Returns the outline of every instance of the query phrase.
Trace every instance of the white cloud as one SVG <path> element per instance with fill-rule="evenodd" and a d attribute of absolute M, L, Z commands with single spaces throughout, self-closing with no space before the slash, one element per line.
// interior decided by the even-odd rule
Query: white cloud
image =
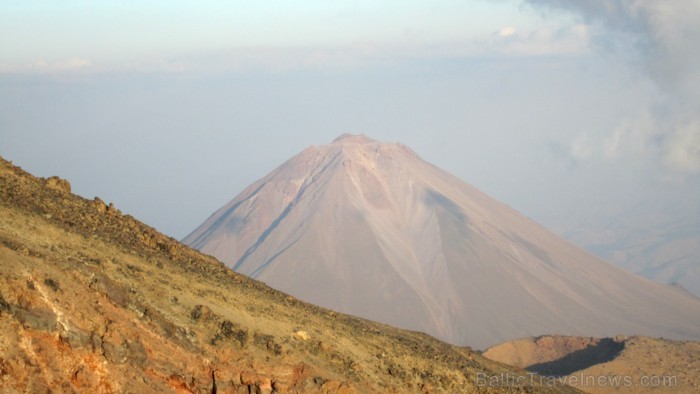
<path fill-rule="evenodd" d="M 696 121 L 682 126 L 676 130 L 674 134 L 667 140 L 665 148 L 665 162 L 671 168 L 683 172 L 692 172 L 690 173 L 700 172 L 700 121 Z"/>
<path fill-rule="evenodd" d="M 483 40 L 486 44 L 485 50 L 508 55 L 529 56 L 556 55 L 575 55 L 588 53 L 588 29 L 583 23 L 567 27 L 558 29 L 543 28 L 530 30 L 518 30 L 513 27 L 505 27 L 493 33 L 489 39 Z"/>
<path fill-rule="evenodd" d="M 565 11 L 579 16 L 582 23 L 587 24 L 593 47 L 616 54 L 625 58 L 629 64 L 655 83 L 661 93 L 654 104 L 655 108 L 640 108 L 641 116 L 628 119 L 602 139 L 602 147 L 605 158 L 616 158 L 625 155 L 654 154 L 657 161 L 676 171 L 698 171 L 698 126 L 700 119 L 700 41 L 700 2 L 696 0 L 659 1 L 655 0 L 600 0 L 574 1 L 566 0 L 523 0 L 545 11 Z"/>
<path fill-rule="evenodd" d="M 594 149 L 593 144 L 591 140 L 587 134 L 582 134 L 575 139 L 571 145 L 570 150 L 571 155 L 576 159 L 586 159 L 590 157 L 593 153 Z"/>
<path fill-rule="evenodd" d="M 498 55 L 509 56 L 539 56 L 580 54 L 588 52 L 588 31 L 585 25 L 580 24 L 558 29 L 546 27 L 535 29 L 519 29 L 514 26 L 505 26 L 496 31 L 478 36 L 473 35 L 444 37 L 439 39 L 423 39 L 419 37 L 395 42 L 381 41 L 358 41 L 341 44 L 294 46 L 254 46 L 200 50 L 174 55 L 145 55 L 122 61 L 102 61 L 96 64 L 88 59 L 74 58 L 55 61 L 40 60 L 29 64 L 0 64 L 0 73 L 58 73 L 87 72 L 91 73 L 118 72 L 164 72 L 169 73 L 192 72 L 237 72 L 250 70 L 276 73 L 299 69 L 324 70 L 343 70 L 386 65 L 415 60 L 438 60 Z"/>
<path fill-rule="evenodd" d="M 0 64 L 0 73 L 59 73 L 85 71 L 93 68 L 94 66 L 90 60 L 83 58 L 71 58 L 55 61 L 48 61 L 41 59 L 29 64 Z"/>
<path fill-rule="evenodd" d="M 516 33 L 516 29 L 514 27 L 510 26 L 509 26 L 501 29 L 498 34 L 501 37 L 508 37 L 513 35 Z"/>
<path fill-rule="evenodd" d="M 656 124 L 653 117 L 647 112 L 642 113 L 629 119 L 618 127 L 609 135 L 603 137 L 602 142 L 603 153 L 605 158 L 614 159 L 623 156 L 637 157 L 652 153 L 656 150 L 654 142 L 662 134 Z"/>
<path fill-rule="evenodd" d="M 92 66 L 92 62 L 90 60 L 81 58 L 75 58 L 69 59 L 64 61 L 58 62 L 52 65 L 53 69 L 64 70 L 70 70 L 81 69 Z"/>

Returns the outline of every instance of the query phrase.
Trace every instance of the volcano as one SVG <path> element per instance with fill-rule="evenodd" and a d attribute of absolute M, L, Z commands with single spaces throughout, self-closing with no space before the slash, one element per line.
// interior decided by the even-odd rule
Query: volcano
<path fill-rule="evenodd" d="M 308 302 L 380 322 L 427 333 L 451 343 L 483 348 L 511 339 L 547 334 L 606 337 L 621 334 L 700 340 L 700 300 L 668 286 L 657 284 L 629 273 L 600 260 L 459 179 L 421 159 L 415 152 L 403 144 L 378 142 L 362 135 L 342 135 L 330 144 L 309 147 L 249 187 L 216 212 L 182 242 L 216 257 L 237 271 Z"/>

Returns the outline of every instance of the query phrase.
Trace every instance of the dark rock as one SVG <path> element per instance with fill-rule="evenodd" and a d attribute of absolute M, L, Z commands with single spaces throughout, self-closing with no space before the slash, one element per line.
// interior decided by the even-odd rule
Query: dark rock
<path fill-rule="evenodd" d="M 31 329 L 49 331 L 55 331 L 57 327 L 56 315 L 50 310 L 35 310 L 31 311 L 19 308 L 14 311 L 14 315 L 21 324 L 27 329 Z"/>
<path fill-rule="evenodd" d="M 198 320 L 201 318 L 202 314 L 202 305 L 196 305 L 194 309 L 191 311 L 190 315 L 193 320 Z"/>
<path fill-rule="evenodd" d="M 123 289 L 116 283 L 107 277 L 101 274 L 96 274 L 89 286 L 90 288 L 98 291 L 110 299 L 117 305 L 125 308 L 129 302 L 129 296 L 125 290 Z"/>
<path fill-rule="evenodd" d="M 215 315 L 213 312 L 208 306 L 199 304 L 195 306 L 191 312 L 190 315 L 193 320 L 203 320 L 207 321 L 215 319 Z"/>
<path fill-rule="evenodd" d="M 68 344 L 72 348 L 81 348 L 85 347 L 91 343 L 91 339 L 89 335 L 82 331 L 76 328 L 72 328 L 69 330 L 65 330 L 60 332 L 59 336 L 62 341 Z"/>
<path fill-rule="evenodd" d="M 224 320 L 221 324 L 217 333 L 213 339 L 209 342 L 213 345 L 216 345 L 220 340 L 227 339 L 234 339 L 239 342 L 240 347 L 244 347 L 247 342 L 248 338 L 248 330 L 242 329 L 239 325 L 228 320 Z"/>
<path fill-rule="evenodd" d="M 101 199 L 97 197 L 96 196 L 92 202 L 93 206 L 96 208 L 99 213 L 105 213 L 107 209 L 107 205 Z"/>
<path fill-rule="evenodd" d="M 60 287 L 58 283 L 54 280 L 50 278 L 46 278 L 44 281 L 45 286 L 46 285 L 54 291 L 59 291 L 60 289 Z"/>
<path fill-rule="evenodd" d="M 0 312 L 5 312 L 10 311 L 11 306 L 10 305 L 4 298 L 1 293 L 0 296 Z"/>
<path fill-rule="evenodd" d="M 118 345 L 113 344 L 109 342 L 103 342 L 102 347 L 104 350 L 104 357 L 109 361 L 115 364 L 124 364 L 128 362 L 132 365 L 141 367 L 145 365 L 147 358 L 145 350 L 142 344 L 137 341 L 130 341 L 126 340 Z"/>

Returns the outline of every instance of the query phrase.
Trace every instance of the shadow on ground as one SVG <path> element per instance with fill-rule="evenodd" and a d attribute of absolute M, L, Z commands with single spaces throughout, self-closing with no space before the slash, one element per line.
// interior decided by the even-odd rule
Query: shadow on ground
<path fill-rule="evenodd" d="M 554 376 L 565 376 L 592 366 L 598 364 L 608 362 L 614 360 L 625 347 L 624 341 L 617 341 L 611 338 L 604 338 L 594 345 L 590 345 L 583 349 L 576 351 L 558 359 L 543 363 L 535 364 L 526 368 L 528 371 L 537 373 L 541 375 Z"/>

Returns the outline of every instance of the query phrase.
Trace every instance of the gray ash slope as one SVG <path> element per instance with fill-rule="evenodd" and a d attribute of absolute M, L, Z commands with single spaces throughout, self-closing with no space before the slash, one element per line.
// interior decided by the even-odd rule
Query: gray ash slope
<path fill-rule="evenodd" d="M 217 258 L 236 270 L 309 302 L 362 317 L 426 333 L 452 343 L 483 348 L 511 339 L 546 334 L 558 334 L 605 337 L 621 334 L 700 340 L 700 300 L 663 285 L 657 284 L 614 267 L 557 236 L 536 223 L 457 178 L 428 163 L 403 144 L 378 142 L 364 136 L 343 135 L 330 144 L 309 147 L 236 196 L 182 241 Z"/>

